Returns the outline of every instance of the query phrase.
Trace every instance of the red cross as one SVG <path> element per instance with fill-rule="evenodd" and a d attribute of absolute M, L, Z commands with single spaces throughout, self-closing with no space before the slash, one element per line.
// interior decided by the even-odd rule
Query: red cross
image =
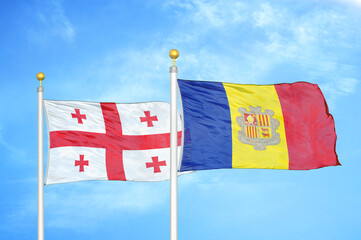
<path fill-rule="evenodd" d="M 158 160 L 158 156 L 154 157 L 152 157 L 152 162 L 147 162 L 146 164 L 146 168 L 154 167 L 154 173 L 156 173 L 161 172 L 160 167 L 161 166 L 166 166 L 166 161 L 163 161 L 159 162 Z"/>
<path fill-rule="evenodd" d="M 79 168 L 79 172 L 84 172 L 84 165 L 87 166 L 89 166 L 89 164 L 88 160 L 85 160 L 84 162 L 84 155 L 80 155 L 80 160 L 75 160 L 75 166 L 80 166 Z"/>
<path fill-rule="evenodd" d="M 73 109 L 75 110 L 75 114 L 73 113 L 71 113 L 72 117 L 72 118 L 76 118 L 78 119 L 78 123 L 80 124 L 84 124 L 83 123 L 82 119 L 86 119 L 86 115 L 84 114 L 80 114 L 80 110 L 78 109 Z"/>
<path fill-rule="evenodd" d="M 150 116 L 150 111 L 144 111 L 145 117 L 140 117 L 141 122 L 147 122 L 148 126 L 149 127 L 153 127 L 154 125 L 153 126 L 153 121 L 158 121 L 157 116 Z"/>
<path fill-rule="evenodd" d="M 117 107 L 115 103 L 100 103 L 104 119 L 105 129 L 105 133 L 88 132 L 80 131 L 52 131 L 49 133 L 50 139 L 50 148 L 64 147 L 69 146 L 86 147 L 105 148 L 106 156 L 106 165 L 107 175 L 109 180 L 126 180 L 123 163 L 123 150 L 145 150 L 161 148 L 170 148 L 170 133 L 166 133 L 150 135 L 123 135 L 121 123 Z M 181 130 L 178 133 L 178 147 L 181 143 Z"/>

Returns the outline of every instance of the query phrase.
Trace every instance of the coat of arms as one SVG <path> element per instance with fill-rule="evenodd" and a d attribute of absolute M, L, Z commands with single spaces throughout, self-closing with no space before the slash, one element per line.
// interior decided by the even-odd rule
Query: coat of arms
<path fill-rule="evenodd" d="M 238 137 L 241 142 L 245 144 L 253 145 L 255 150 L 266 150 L 266 145 L 276 145 L 280 143 L 280 134 L 276 132 L 276 131 L 280 124 L 278 120 L 273 118 L 274 114 L 272 110 L 266 108 L 263 113 L 261 107 L 255 107 L 249 106 L 250 111 L 247 111 L 247 109 L 242 107 L 237 110 L 242 114 L 236 118 L 236 120 L 241 129 L 238 133 Z"/>

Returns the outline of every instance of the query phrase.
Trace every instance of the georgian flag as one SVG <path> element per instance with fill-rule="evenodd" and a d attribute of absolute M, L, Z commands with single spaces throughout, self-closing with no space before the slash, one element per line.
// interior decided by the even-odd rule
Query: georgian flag
<path fill-rule="evenodd" d="M 126 104 L 44 100 L 49 138 L 48 162 L 45 185 L 60 183 L 89 180 L 153 181 L 160 181 L 169 179 L 170 173 L 170 107 L 168 103 L 162 102 L 154 102 Z M 181 150 L 181 121 L 178 113 L 178 162 Z"/>

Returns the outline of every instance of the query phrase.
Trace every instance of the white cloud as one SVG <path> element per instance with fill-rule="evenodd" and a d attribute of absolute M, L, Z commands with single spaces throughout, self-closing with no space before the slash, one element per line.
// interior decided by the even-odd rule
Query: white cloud
<path fill-rule="evenodd" d="M 59 37 L 68 42 L 72 42 L 75 37 L 75 30 L 73 25 L 68 18 L 65 13 L 62 5 L 60 0 L 53 0 L 42 3 L 39 7 L 39 9 L 36 13 L 37 20 L 40 22 L 36 29 L 34 28 L 29 29 L 28 32 L 30 39 L 33 41 L 42 43 L 47 41 L 50 37 L 55 36 Z"/>
<path fill-rule="evenodd" d="M 356 66 L 344 64 L 338 59 L 342 50 L 361 50 L 358 42 L 361 42 L 361 36 L 354 27 L 356 24 L 354 16 L 345 16 L 342 11 L 332 9 L 323 9 L 313 8 L 301 14 L 284 7 L 265 2 L 258 5 L 248 4 L 241 2 L 193 0 L 186 1 L 172 1 L 165 4 L 165 12 L 171 9 L 178 14 L 173 30 L 168 31 L 166 37 L 157 42 L 149 42 L 148 48 L 140 49 L 119 50 L 107 55 L 103 64 L 95 64 L 101 66 L 95 74 L 99 78 L 108 79 L 105 92 L 100 98 L 104 100 L 125 102 L 129 101 L 168 100 L 168 88 L 169 81 L 168 68 L 170 61 L 167 55 L 170 48 L 174 46 L 179 48 L 181 56 L 177 61 L 179 68 L 179 77 L 186 79 L 197 79 L 244 83 L 271 83 L 275 81 L 308 81 L 321 84 L 334 80 L 339 81 L 344 78 L 345 72 L 352 78 L 356 79 L 352 73 L 356 72 Z M 246 38 L 248 33 L 241 30 L 244 26 L 253 26 L 252 41 Z M 289 78 L 278 78 L 289 69 L 280 67 L 292 65 L 294 72 L 289 72 Z M 333 86 L 342 93 L 333 96 L 340 97 L 353 92 L 341 90 L 341 85 Z M 228 37 L 222 37 L 226 31 Z M 232 44 L 228 43 L 232 39 Z"/>
<path fill-rule="evenodd" d="M 342 78 L 344 79 L 340 79 L 339 86 L 340 90 L 344 93 L 351 93 L 355 92 L 355 89 L 359 81 L 353 78 Z"/>
<path fill-rule="evenodd" d="M 156 182 L 150 183 L 134 182 L 93 182 L 89 181 L 69 184 L 60 184 L 49 186 L 45 186 L 44 192 L 45 214 L 45 224 L 46 228 L 72 228 L 78 231 L 87 231 L 97 228 L 99 222 L 112 218 L 125 219 L 121 216 L 131 212 L 130 218 L 146 214 L 153 211 L 159 211 L 159 208 L 168 207 L 169 201 L 169 182 Z M 19 225 L 29 222 L 30 216 L 36 215 L 36 198 L 30 197 L 18 198 L 16 211 L 10 213 L 4 216 L 4 220 L 11 223 L 14 229 L 6 229 L 9 231 L 15 231 Z M 116 211 L 117 215 L 113 215 Z"/>
<path fill-rule="evenodd" d="M 132 102 L 157 101 L 167 101 L 169 96 L 169 91 L 164 92 L 163 90 L 169 85 L 169 71 L 167 66 L 171 67 L 171 60 L 168 55 L 169 50 L 162 47 L 158 47 L 138 50 L 134 49 L 116 51 L 105 56 L 106 61 L 100 61 L 98 69 L 94 77 L 100 79 L 106 79 L 106 82 L 102 81 L 104 92 L 98 97 L 103 101 Z"/>
<path fill-rule="evenodd" d="M 343 77 L 341 78 L 336 78 L 321 84 L 320 83 L 320 87 L 327 99 L 328 104 L 330 108 L 334 108 L 336 104 L 338 98 L 344 96 L 354 93 L 359 84 L 359 80 L 353 78 Z"/>
<path fill-rule="evenodd" d="M 179 69 L 179 77 L 186 79 L 197 79 L 244 83 L 271 83 L 280 78 L 275 73 L 281 75 L 280 71 L 274 72 L 279 66 L 292 64 L 295 68 L 295 73 L 303 78 L 291 77 L 285 81 L 301 80 L 314 82 L 322 84 L 323 79 L 343 78 L 342 67 L 337 54 L 333 54 L 334 48 L 357 49 L 357 41 L 352 41 L 355 36 L 360 35 L 353 28 L 354 24 L 352 16 L 348 17 L 333 9 L 325 10 L 313 9 L 300 15 L 282 6 L 276 6 L 268 2 L 255 5 L 249 3 L 228 1 L 187 0 L 166 2 L 163 9 L 173 16 L 177 13 L 179 17 L 174 17 L 174 27 L 156 41 L 149 41 L 145 47 L 140 49 L 131 48 L 127 49 L 119 49 L 107 54 L 91 63 L 85 66 L 88 75 L 79 78 L 87 81 L 70 82 L 71 88 L 76 89 L 83 88 L 84 92 L 98 92 L 98 96 L 93 94 L 91 100 L 126 102 L 159 101 L 169 101 L 169 79 L 168 66 L 172 65 L 167 52 L 174 47 L 180 49 L 180 56 L 177 62 Z M 246 26 L 253 26 L 252 32 L 248 33 L 241 29 Z M 347 73 L 353 72 L 355 67 L 351 66 Z M 251 38 L 247 38 L 248 34 L 255 34 Z M 94 89 L 104 89 L 100 93 Z M 352 79 L 357 77 L 349 74 Z M 76 88 L 73 84 L 80 84 Z M 66 81 L 62 86 L 67 86 Z M 59 4 L 55 4 L 59 10 Z"/>
<path fill-rule="evenodd" d="M 252 53 L 257 59 L 264 59 L 265 63 L 267 67 L 264 71 L 273 71 L 274 68 L 279 68 L 277 74 L 282 75 L 282 72 L 288 72 L 287 68 L 277 67 L 282 65 L 293 67 L 295 76 L 299 80 L 307 81 L 318 83 L 323 91 L 330 106 L 335 107 L 336 100 L 341 97 L 354 93 L 358 83 L 357 77 L 358 75 L 357 66 L 353 64 L 348 64 L 343 57 L 349 51 L 351 51 L 348 58 L 352 60 L 354 54 L 361 51 L 361 33 L 354 27 L 358 25 L 357 20 L 354 15 L 345 15 L 342 11 L 333 8 L 327 9 L 321 9 L 315 8 L 299 16 L 287 9 L 277 6 L 273 6 L 268 3 L 260 5 L 260 10 L 256 10 L 253 15 L 255 19 L 255 25 L 264 31 L 267 41 L 258 41 L 256 45 L 259 50 Z"/>
<path fill-rule="evenodd" d="M 341 3 L 350 4 L 357 7 L 361 7 L 361 0 L 330 0 L 333 1 L 339 2 Z"/>
<path fill-rule="evenodd" d="M 18 148 L 11 144 L 3 138 L 2 133 L 2 129 L 0 126 L 0 147 L 4 148 L 6 153 L 7 151 L 9 156 L 12 158 L 17 160 L 18 161 L 25 161 L 22 159 L 24 159 L 26 155 L 24 151 L 23 150 Z"/>
<path fill-rule="evenodd" d="M 261 9 L 257 11 L 253 12 L 254 24 L 257 27 L 264 27 L 270 25 L 274 26 L 278 26 L 282 21 L 283 16 L 282 12 L 278 11 L 275 10 L 277 9 L 272 8 L 270 4 L 268 3 L 262 3 L 260 6 Z"/>
<path fill-rule="evenodd" d="M 195 23 L 199 24 L 207 28 L 212 27 L 218 28 L 227 26 L 229 24 L 236 24 L 241 23 L 244 19 L 244 3 L 237 1 L 218 1 L 196 0 L 188 0 L 186 1 L 168 1 L 164 6 L 167 8 L 179 8 L 186 12 L 188 16 L 186 20 L 191 19 Z M 181 14 L 178 15 L 181 16 Z"/>

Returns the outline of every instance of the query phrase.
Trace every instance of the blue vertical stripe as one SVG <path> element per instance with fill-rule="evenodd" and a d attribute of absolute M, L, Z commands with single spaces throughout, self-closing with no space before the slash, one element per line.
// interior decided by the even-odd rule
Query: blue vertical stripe
<path fill-rule="evenodd" d="M 201 170 L 207 169 L 228 168 L 232 168 L 232 134 L 230 110 L 226 93 L 222 83 L 218 82 L 188 81 L 179 79 L 178 83 L 180 90 L 183 107 L 184 127 L 184 143 L 181 171 Z"/>

